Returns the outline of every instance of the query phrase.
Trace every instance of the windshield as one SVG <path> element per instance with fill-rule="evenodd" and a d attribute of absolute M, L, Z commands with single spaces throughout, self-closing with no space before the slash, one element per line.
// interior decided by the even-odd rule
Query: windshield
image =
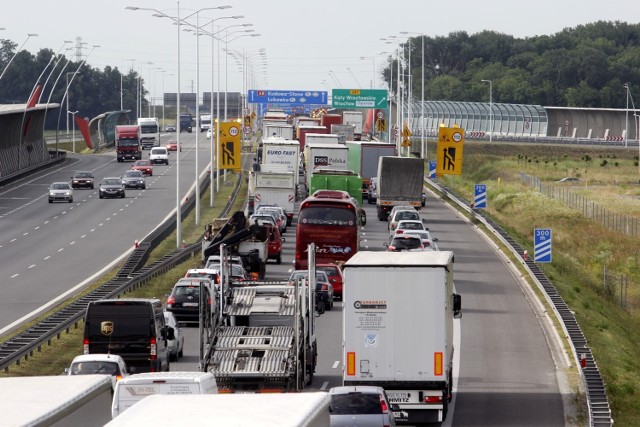
<path fill-rule="evenodd" d="M 132 177 L 139 178 L 143 177 L 143 175 L 141 171 L 134 170 L 130 170 L 125 172 L 125 177 Z"/>
<path fill-rule="evenodd" d="M 127 146 L 125 147 L 136 146 L 136 148 L 139 144 L 139 140 L 137 138 L 131 139 L 120 138 L 118 141 L 118 145 L 121 146 Z"/>
<path fill-rule="evenodd" d="M 103 186 L 104 185 L 120 185 L 121 183 L 122 182 L 118 179 L 106 179 L 102 181 Z"/>
<path fill-rule="evenodd" d="M 403 237 L 401 238 L 394 238 L 392 241 L 390 246 L 392 246 L 396 249 L 419 249 L 422 245 L 420 238 L 416 237 Z"/>
<path fill-rule="evenodd" d="M 311 207 L 307 207 L 300 211 L 299 218 L 299 223 L 303 224 L 316 225 L 345 226 L 356 226 L 356 217 L 355 212 L 349 209 L 340 207 L 318 206 L 313 206 Z"/>
<path fill-rule="evenodd" d="M 158 126 L 154 124 L 150 125 L 142 125 L 141 128 L 141 133 L 145 134 L 154 133 L 158 133 Z"/>
<path fill-rule="evenodd" d="M 118 365 L 112 362 L 92 361 L 88 361 L 84 362 L 79 362 L 73 363 L 70 370 L 72 375 L 90 375 L 95 374 L 116 375 L 120 374 Z"/>
<path fill-rule="evenodd" d="M 368 394 L 356 392 L 345 394 L 335 394 L 331 396 L 331 401 L 330 405 L 332 414 L 339 415 L 351 415 L 374 414 L 382 414 L 382 407 L 380 403 L 380 396 L 377 394 Z"/>
<path fill-rule="evenodd" d="M 398 228 L 398 229 L 409 230 L 424 230 L 422 223 L 416 222 L 400 222 Z"/>
<path fill-rule="evenodd" d="M 92 176 L 91 173 L 87 172 L 77 172 L 75 175 L 76 178 L 90 178 Z"/>
<path fill-rule="evenodd" d="M 63 190 L 70 189 L 70 185 L 65 183 L 55 183 L 50 187 L 53 189 Z"/>

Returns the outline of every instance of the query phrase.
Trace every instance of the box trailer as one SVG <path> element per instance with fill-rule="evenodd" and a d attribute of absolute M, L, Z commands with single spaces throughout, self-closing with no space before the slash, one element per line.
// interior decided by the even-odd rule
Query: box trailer
<path fill-rule="evenodd" d="M 274 393 L 252 394 L 247 393 L 202 395 L 155 395 L 147 397 L 106 425 L 106 427 L 135 426 L 188 426 L 193 427 L 226 426 L 294 427 L 330 427 L 329 394 L 324 392 L 306 392 L 304 393 Z"/>
<path fill-rule="evenodd" d="M 396 148 L 395 144 L 366 141 L 347 141 L 346 145 L 348 149 L 348 169 L 360 175 L 362 181 L 361 190 L 363 197 L 367 195 L 367 190 L 370 178 L 377 176 L 378 163 L 378 159 L 383 156 L 396 156 Z"/>
<path fill-rule="evenodd" d="M 110 375 L 56 375 L 52 376 L 11 377 L 0 378 L 0 400 L 2 404 L 2 425 L 9 426 L 54 426 L 58 427 L 93 426 L 102 426 L 111 420 L 112 380 Z"/>
<path fill-rule="evenodd" d="M 418 425 L 425 423 L 444 421 L 452 395 L 453 361 L 453 319 L 461 316 L 461 297 L 455 293 L 453 275 L 454 253 L 449 251 L 403 252 L 385 252 L 359 251 L 344 264 L 343 316 L 343 383 L 348 386 L 375 385 L 384 388 L 394 408 L 396 423 Z"/>
<path fill-rule="evenodd" d="M 339 144 L 313 143 L 315 144 L 308 144 L 305 150 L 305 156 L 307 181 L 307 185 L 310 185 L 310 179 L 312 174 L 317 170 L 321 168 L 326 168 L 338 170 L 347 170 L 347 146 Z"/>

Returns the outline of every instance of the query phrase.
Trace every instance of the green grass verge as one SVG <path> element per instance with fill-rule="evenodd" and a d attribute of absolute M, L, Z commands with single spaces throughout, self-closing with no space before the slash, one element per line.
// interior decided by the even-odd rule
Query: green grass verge
<path fill-rule="evenodd" d="M 604 204 L 611 212 L 640 218 L 640 187 L 638 177 L 637 149 L 622 149 L 497 143 L 493 144 L 469 142 L 465 144 L 463 174 L 458 176 L 451 175 L 440 178 L 441 183 L 469 200 L 473 199 L 474 185 L 480 183 L 488 184 L 488 206 L 485 212 L 504 228 L 516 241 L 533 255 L 533 229 L 550 227 L 553 231 L 553 263 L 542 265 L 545 273 L 574 312 L 592 350 L 606 385 L 616 425 L 640 425 L 640 400 L 634 395 L 640 386 L 640 311 L 634 308 L 624 309 L 619 306 L 619 295 L 615 299 L 604 289 L 602 281 L 603 268 L 629 277 L 628 298 L 630 302 L 640 301 L 640 261 L 637 240 L 608 230 L 583 216 L 579 211 L 568 208 L 562 203 L 539 194 L 535 189 L 521 184 L 519 177 L 521 172 L 540 178 L 547 185 L 566 176 L 578 176 L 584 181 L 574 186 L 560 185 L 595 202 Z"/>

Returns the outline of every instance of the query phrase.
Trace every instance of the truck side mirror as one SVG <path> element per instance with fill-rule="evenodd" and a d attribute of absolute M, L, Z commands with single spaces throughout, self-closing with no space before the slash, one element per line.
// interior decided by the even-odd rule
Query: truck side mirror
<path fill-rule="evenodd" d="M 456 318 L 460 318 L 462 317 L 461 306 L 461 296 L 458 294 L 453 294 L 453 317 Z"/>
<path fill-rule="evenodd" d="M 359 213 L 359 217 L 360 225 L 362 226 L 366 225 L 366 213 L 364 210 L 360 210 Z"/>
<path fill-rule="evenodd" d="M 281 240 L 283 243 L 287 241 L 286 240 L 285 237 L 281 237 Z"/>

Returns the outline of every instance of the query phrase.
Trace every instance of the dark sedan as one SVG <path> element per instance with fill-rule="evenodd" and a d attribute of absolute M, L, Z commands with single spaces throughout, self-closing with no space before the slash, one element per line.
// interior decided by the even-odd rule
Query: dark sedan
<path fill-rule="evenodd" d="M 200 316 L 200 290 L 203 289 L 205 293 L 203 300 L 204 305 L 203 309 L 206 310 L 205 319 L 208 319 L 210 299 L 208 287 L 205 285 L 201 286 L 196 277 L 194 280 L 187 281 L 183 280 L 175 284 L 173 289 L 167 300 L 166 310 L 174 314 L 177 321 L 183 323 L 198 323 Z M 203 285 L 206 282 L 202 281 Z"/>
<path fill-rule="evenodd" d="M 71 178 L 71 184 L 73 189 L 84 187 L 85 188 L 89 188 L 94 189 L 94 175 L 90 172 L 83 171 L 79 171 L 74 173 L 74 174 Z"/>
<path fill-rule="evenodd" d="M 99 188 L 99 198 L 114 197 L 125 198 L 125 190 L 124 185 L 120 177 L 106 177 L 102 179 Z"/>

